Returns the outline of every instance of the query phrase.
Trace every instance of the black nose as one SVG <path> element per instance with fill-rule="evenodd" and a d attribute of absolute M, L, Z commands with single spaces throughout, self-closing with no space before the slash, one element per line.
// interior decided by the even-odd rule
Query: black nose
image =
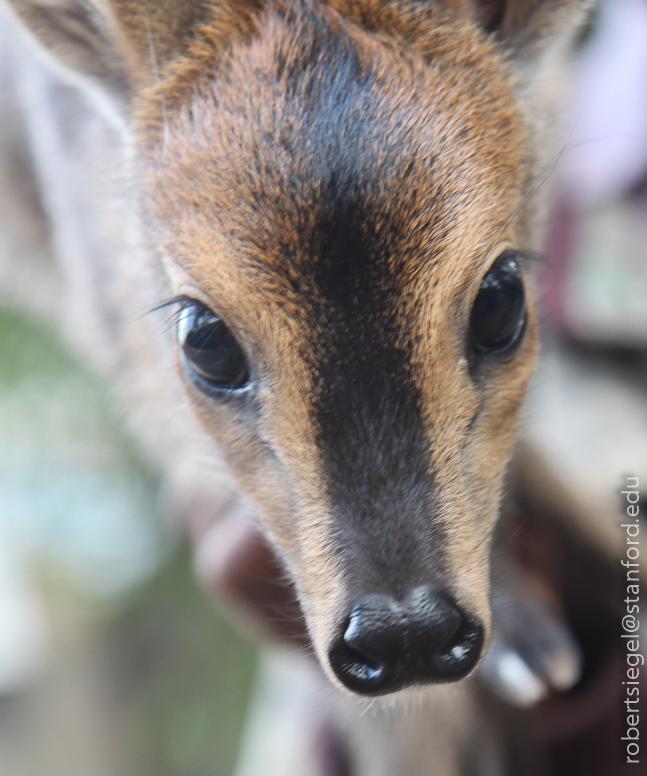
<path fill-rule="evenodd" d="M 478 622 L 469 619 L 441 592 L 427 586 L 416 588 L 402 603 L 385 595 L 369 595 L 356 602 L 346 620 L 343 632 L 329 650 L 329 660 L 336 675 L 345 686 L 359 694 L 376 695 L 392 692 L 414 684 L 420 684 L 456 681 L 468 674 L 478 661 L 483 643 L 483 628 Z"/>

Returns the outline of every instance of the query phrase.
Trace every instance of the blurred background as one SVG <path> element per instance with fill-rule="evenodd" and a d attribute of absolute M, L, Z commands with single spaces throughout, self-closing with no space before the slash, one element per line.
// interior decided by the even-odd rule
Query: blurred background
<path fill-rule="evenodd" d="M 224 622 L 194 584 L 188 552 L 178 542 L 157 507 L 157 481 L 142 462 L 100 384 L 46 329 L 6 306 L 0 310 L 0 775 L 5 776 L 146 776 L 228 776 L 232 772 L 254 668 L 255 650 Z"/>
<path fill-rule="evenodd" d="M 0 309 L 0 776 L 232 776 L 255 672 L 255 647 L 234 631 L 193 583 L 190 554 L 164 520 L 155 474 L 147 469 L 101 382 L 70 354 L 49 327 L 13 307 L 9 298 Z M 544 261 L 537 282 L 545 321 L 545 353 L 528 404 L 521 451 L 527 486 L 536 502 L 568 514 L 609 558 L 620 550 L 618 488 L 626 475 L 641 476 L 647 497 L 647 3 L 643 0 L 605 0 L 581 39 L 569 94 L 564 149 L 547 176 L 555 194 Z"/>

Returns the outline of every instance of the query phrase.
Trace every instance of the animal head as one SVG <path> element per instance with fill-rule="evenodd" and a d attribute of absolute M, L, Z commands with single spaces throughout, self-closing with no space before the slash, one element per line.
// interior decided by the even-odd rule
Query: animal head
<path fill-rule="evenodd" d="M 267 533 L 295 583 L 316 653 L 333 680 L 361 694 L 384 694 L 413 684 L 458 680 L 476 665 L 489 629 L 489 549 L 517 420 L 537 351 L 537 324 L 528 281 L 529 260 L 537 246 L 537 191 L 544 175 L 540 118 L 532 102 L 542 61 L 553 57 L 587 3 L 576 0 L 273 0 L 187 2 L 68 0 L 37 2 L 14 0 L 13 6 L 62 63 L 108 95 L 132 132 L 151 247 L 161 258 L 178 301 L 177 372 L 201 425 L 223 450 L 244 494 L 257 506 Z"/>

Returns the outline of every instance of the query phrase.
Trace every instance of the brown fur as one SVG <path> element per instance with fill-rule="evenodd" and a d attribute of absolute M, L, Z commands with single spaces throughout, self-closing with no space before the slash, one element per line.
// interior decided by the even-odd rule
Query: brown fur
<path fill-rule="evenodd" d="M 404 0 L 293 0 L 192 3 L 116 1 L 108 5 L 70 0 L 49 5 L 14 0 L 14 8 L 64 63 L 103 83 L 125 106 L 125 118 L 134 132 L 140 202 L 149 254 L 163 267 L 172 294 L 185 294 L 218 312 L 244 347 L 257 377 L 256 398 L 243 406 L 207 398 L 176 366 L 190 404 L 209 437 L 221 448 L 244 493 L 258 507 L 265 529 L 295 582 L 314 645 L 325 668 L 327 645 L 353 599 L 373 584 L 401 592 L 407 584 L 432 581 L 447 589 L 465 610 L 489 625 L 488 551 L 520 407 L 537 352 L 537 327 L 532 306 L 524 344 L 512 359 L 491 364 L 474 377 L 464 347 L 472 304 L 487 268 L 504 248 L 537 249 L 537 204 L 534 197 L 544 161 L 527 101 L 529 48 L 542 50 L 586 2 L 470 3 L 466 0 L 423 4 Z M 377 257 L 366 265 L 373 285 L 364 289 L 352 262 L 326 269 L 325 240 L 335 231 L 341 205 L 350 212 L 348 237 Z M 385 390 L 376 407 L 360 377 L 363 358 Z M 339 520 L 345 509 L 374 517 L 372 532 Z M 358 412 L 339 418 L 334 402 L 360 396 Z M 349 471 L 356 477 L 348 495 L 337 491 L 339 476 Z M 324 425 L 347 421 L 349 440 L 339 439 Z M 415 488 L 420 491 L 415 520 L 407 511 Z M 336 289 L 325 291 L 328 275 L 337 277 Z M 347 170 L 334 167 L 348 149 Z M 341 107 L 327 114 L 327 100 L 337 100 Z M 408 431 L 397 424 L 416 416 Z M 319 150 L 309 146 L 312 136 L 322 141 Z M 355 295 L 343 285 L 355 281 Z M 367 444 L 353 447 L 353 435 Z M 354 222 L 358 207 L 366 217 Z"/>

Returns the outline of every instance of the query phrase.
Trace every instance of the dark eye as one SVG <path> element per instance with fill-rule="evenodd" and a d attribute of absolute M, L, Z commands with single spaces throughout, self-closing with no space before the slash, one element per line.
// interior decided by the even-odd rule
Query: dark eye
<path fill-rule="evenodd" d="M 521 339 L 525 327 L 526 317 L 526 303 L 523 280 L 520 268 L 517 262 L 518 253 L 512 250 L 507 250 L 496 260 L 484 278 L 474 303 L 471 315 L 470 329 L 472 346 L 478 353 L 496 353 L 508 351 Z"/>
<path fill-rule="evenodd" d="M 209 309 L 197 301 L 188 301 L 179 314 L 177 331 L 179 344 L 188 365 L 194 373 L 214 387 L 226 389 L 241 389 L 248 381 L 249 377 L 247 364 L 243 351 L 223 321 Z"/>

